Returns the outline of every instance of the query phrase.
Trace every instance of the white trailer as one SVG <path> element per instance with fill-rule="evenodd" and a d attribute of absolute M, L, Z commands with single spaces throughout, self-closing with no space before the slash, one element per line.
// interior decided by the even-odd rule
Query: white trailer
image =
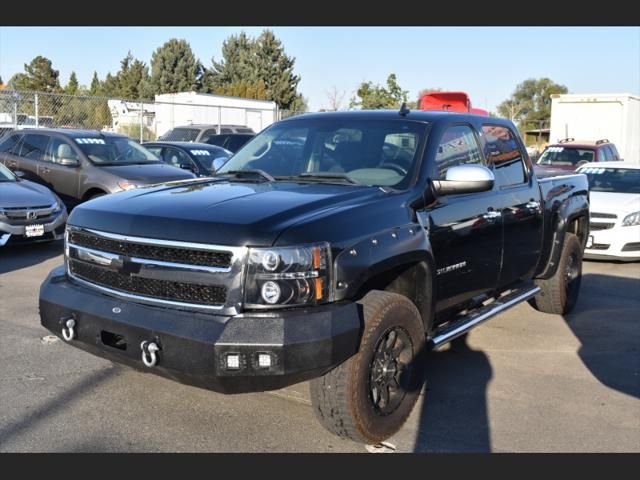
<path fill-rule="evenodd" d="M 640 97 L 629 94 L 552 94 L 550 137 L 550 143 L 566 138 L 572 138 L 576 140 L 592 140 L 607 139 L 616 145 L 622 159 L 636 163 L 640 163 Z"/>
<path fill-rule="evenodd" d="M 258 132 L 277 120 L 277 107 L 276 102 L 193 92 L 183 92 L 172 94 L 155 95 L 155 127 L 157 136 L 161 136 L 174 127 L 193 124 L 230 125 L 243 125 L 249 127 Z"/>

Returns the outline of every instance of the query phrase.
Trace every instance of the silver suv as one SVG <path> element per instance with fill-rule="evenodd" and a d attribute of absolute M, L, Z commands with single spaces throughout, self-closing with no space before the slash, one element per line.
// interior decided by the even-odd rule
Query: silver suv
<path fill-rule="evenodd" d="M 204 143 L 204 141 L 212 135 L 239 133 L 250 134 L 255 134 L 254 130 L 249 127 L 242 125 L 232 125 L 202 124 L 193 124 L 191 125 L 177 126 L 167 132 L 158 138 L 158 140 L 165 141 L 194 142 Z"/>

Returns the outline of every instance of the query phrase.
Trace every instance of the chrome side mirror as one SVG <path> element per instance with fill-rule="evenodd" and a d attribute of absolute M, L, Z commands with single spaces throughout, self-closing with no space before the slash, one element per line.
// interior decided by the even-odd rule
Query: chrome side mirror
<path fill-rule="evenodd" d="M 495 181 L 494 175 L 492 171 L 483 165 L 471 164 L 465 164 L 449 168 L 446 173 L 445 180 L 433 180 L 433 185 L 435 192 L 441 195 L 457 194 L 474 193 L 488 191 L 492 189 Z"/>

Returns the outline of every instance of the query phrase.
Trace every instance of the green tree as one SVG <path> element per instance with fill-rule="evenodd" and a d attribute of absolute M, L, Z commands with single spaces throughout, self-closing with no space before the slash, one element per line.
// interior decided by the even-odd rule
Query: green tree
<path fill-rule="evenodd" d="M 567 87 L 561 84 L 557 84 L 548 78 L 532 79 L 526 80 L 518 85 L 512 95 L 500 104 L 497 108 L 499 115 L 508 118 L 519 125 L 517 126 L 522 130 L 533 128 L 540 128 L 540 126 L 549 124 L 551 109 L 551 95 L 567 93 L 568 91 Z"/>
<path fill-rule="evenodd" d="M 358 107 L 362 109 L 395 109 L 400 107 L 402 103 L 407 101 L 408 91 L 402 90 L 397 81 L 397 76 L 393 73 L 388 76 L 386 83 L 386 87 L 379 85 L 375 85 L 371 82 L 362 82 L 356 93 L 356 97 L 351 98 L 350 108 Z"/>
<path fill-rule="evenodd" d="M 150 62 L 151 68 L 151 72 L 150 83 L 155 94 L 174 93 L 198 89 L 201 83 L 202 70 L 202 66 L 195 56 L 189 44 L 186 40 L 172 38 L 154 51 Z"/>
<path fill-rule="evenodd" d="M 275 101 L 280 109 L 289 110 L 303 105 L 302 101 L 297 89 L 300 77 L 294 74 L 295 58 L 288 56 L 281 41 L 269 30 L 264 30 L 257 39 L 250 38 L 243 32 L 237 35 L 232 35 L 223 42 L 222 51 L 222 59 L 218 62 L 212 58 L 212 67 L 205 75 L 204 84 L 207 91 L 218 93 L 222 93 L 232 89 L 242 89 L 242 82 L 246 82 L 249 89 L 254 89 L 259 93 L 261 84 L 264 84 L 265 92 L 264 98 Z"/>
<path fill-rule="evenodd" d="M 149 77 L 148 68 L 144 62 L 134 58 L 130 51 L 127 55 L 121 62 L 121 68 L 115 77 L 117 88 L 117 96 L 128 99 L 149 99 L 153 98 L 152 90 L 149 81 Z"/>
<path fill-rule="evenodd" d="M 75 95 L 79 93 L 79 89 L 80 89 L 79 85 L 75 71 L 72 71 L 68 83 L 64 89 L 65 93 L 72 95 Z"/>
<path fill-rule="evenodd" d="M 24 64 L 25 73 L 17 73 L 9 80 L 9 87 L 15 90 L 32 91 L 51 93 L 57 93 L 61 91 L 59 80 L 59 71 L 52 68 L 52 61 L 42 56 L 37 56 L 28 64 Z"/>
<path fill-rule="evenodd" d="M 89 93 L 92 96 L 97 96 L 101 95 L 102 91 L 102 85 L 99 79 L 96 71 L 94 71 L 92 81 L 90 86 Z"/>
<path fill-rule="evenodd" d="M 0 75 L 0 90 L 4 89 L 5 87 L 5 86 L 2 80 L 2 78 Z"/>

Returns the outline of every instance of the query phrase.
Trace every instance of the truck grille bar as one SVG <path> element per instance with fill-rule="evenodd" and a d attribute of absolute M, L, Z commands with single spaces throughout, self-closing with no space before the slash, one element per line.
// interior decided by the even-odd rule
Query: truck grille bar
<path fill-rule="evenodd" d="M 65 251 L 67 270 L 70 277 L 83 284 L 114 296 L 119 296 L 142 303 L 174 306 L 195 310 L 215 310 L 225 314 L 236 314 L 242 304 L 242 284 L 247 248 L 211 245 L 127 236 L 69 226 Z"/>

